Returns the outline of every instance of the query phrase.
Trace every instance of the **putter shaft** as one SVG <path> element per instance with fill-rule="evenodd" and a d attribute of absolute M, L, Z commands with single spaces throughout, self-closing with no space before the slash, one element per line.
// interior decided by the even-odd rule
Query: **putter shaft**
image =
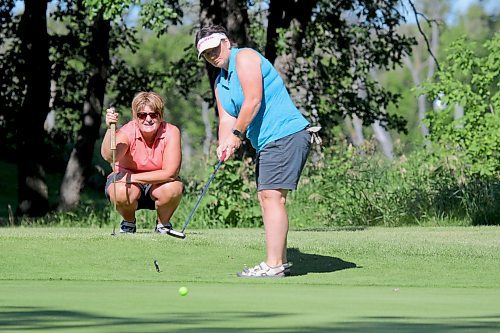
<path fill-rule="evenodd" d="M 112 178 L 113 184 L 113 197 L 114 197 L 113 201 L 114 211 L 116 212 L 117 208 L 116 199 L 116 172 L 115 168 L 116 156 L 116 125 L 117 124 L 114 123 L 110 124 L 111 135 L 110 140 L 110 147 L 112 154 L 112 162 L 113 180 Z M 112 235 L 115 235 L 115 228 L 113 225 L 113 231 Z M 114 107 L 109 107 L 112 109 L 114 114 L 115 110 Z"/>
<path fill-rule="evenodd" d="M 201 200 L 206 192 L 210 184 L 225 158 L 226 154 L 226 151 L 224 151 L 221 157 L 216 166 L 214 171 L 210 177 L 208 181 L 204 187 L 201 194 L 198 199 L 194 207 L 184 225 L 180 233 L 185 237 L 184 232 L 188 225 Z"/>

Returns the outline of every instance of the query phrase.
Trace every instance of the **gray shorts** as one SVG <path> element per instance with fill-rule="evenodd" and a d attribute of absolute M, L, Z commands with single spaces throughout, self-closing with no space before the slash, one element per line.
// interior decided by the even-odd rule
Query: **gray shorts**
<path fill-rule="evenodd" d="M 155 203 L 153 199 L 151 197 L 151 189 L 152 185 L 150 184 L 134 184 L 130 186 L 136 186 L 140 187 L 141 195 L 138 202 L 138 210 L 143 209 L 154 210 L 155 208 Z M 109 186 L 111 186 L 113 182 L 113 175 L 111 174 L 107 179 L 105 186 L 105 194 L 107 199 L 110 200 L 109 193 L 108 195 L 108 190 Z"/>
<path fill-rule="evenodd" d="M 305 129 L 294 134 L 282 138 L 269 143 L 257 154 L 256 162 L 256 176 L 257 190 L 282 189 L 295 190 L 310 150 L 311 140 L 311 133 Z"/>

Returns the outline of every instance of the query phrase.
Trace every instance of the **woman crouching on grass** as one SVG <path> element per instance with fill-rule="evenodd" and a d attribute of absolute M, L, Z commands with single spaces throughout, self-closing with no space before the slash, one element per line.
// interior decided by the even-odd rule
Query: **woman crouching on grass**
<path fill-rule="evenodd" d="M 116 131 L 116 141 L 115 164 L 111 166 L 116 175 L 115 185 L 111 186 L 113 182 L 113 172 L 108 176 L 105 188 L 106 195 L 112 202 L 116 202 L 116 208 L 123 219 L 120 226 L 120 233 L 136 233 L 136 223 L 135 214 L 138 209 L 157 209 L 157 220 L 155 224 L 155 231 L 161 234 L 167 234 L 172 227 L 170 219 L 180 202 L 183 190 L 183 185 L 179 177 L 181 162 L 181 138 L 179 129 L 164 120 L 164 102 L 161 96 L 153 92 L 139 92 L 132 101 L 132 120 L 127 123 Z M 107 130 L 101 146 L 101 154 L 106 161 L 112 163 L 111 136 L 111 124 L 116 124 L 120 116 L 111 108 L 106 111 L 106 122 Z"/>

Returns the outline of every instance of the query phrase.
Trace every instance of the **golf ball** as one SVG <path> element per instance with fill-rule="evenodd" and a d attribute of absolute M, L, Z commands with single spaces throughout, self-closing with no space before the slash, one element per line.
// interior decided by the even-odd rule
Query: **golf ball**
<path fill-rule="evenodd" d="M 186 296 L 188 293 L 188 288 L 186 287 L 180 287 L 178 292 L 180 292 L 178 293 L 182 296 Z"/>

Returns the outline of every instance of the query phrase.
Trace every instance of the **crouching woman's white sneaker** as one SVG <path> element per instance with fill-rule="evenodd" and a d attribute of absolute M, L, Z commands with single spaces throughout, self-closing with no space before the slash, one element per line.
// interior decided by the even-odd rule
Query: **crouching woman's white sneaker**
<path fill-rule="evenodd" d="M 170 222 L 169 222 L 165 224 L 159 223 L 158 222 L 155 228 L 155 232 L 161 234 L 168 234 L 168 231 L 172 229 L 172 226 Z"/>

